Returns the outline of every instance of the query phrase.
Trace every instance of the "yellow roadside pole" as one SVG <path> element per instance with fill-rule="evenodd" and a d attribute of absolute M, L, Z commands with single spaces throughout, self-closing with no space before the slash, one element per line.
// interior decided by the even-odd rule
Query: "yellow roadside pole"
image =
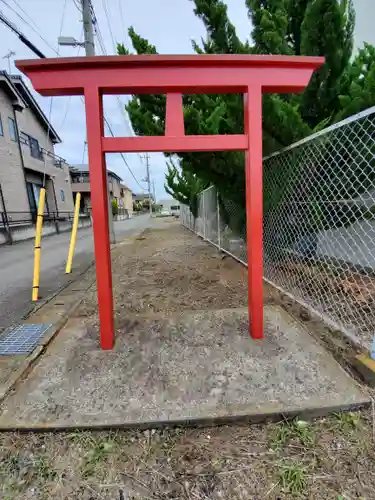
<path fill-rule="evenodd" d="M 36 231 L 34 249 L 34 267 L 33 280 L 32 297 L 32 301 L 37 301 L 39 297 L 39 290 L 40 268 L 41 246 L 41 241 L 43 222 L 43 218 L 45 203 L 45 196 L 46 192 L 45 188 L 41 188 L 40 191 L 38 206 L 37 216 Z"/>
<path fill-rule="evenodd" d="M 81 195 L 79 192 L 76 196 L 75 207 L 74 217 L 71 236 L 69 251 L 66 266 L 66 273 L 71 273 L 72 265 L 73 258 L 76 241 L 78 226 L 79 214 Z"/>

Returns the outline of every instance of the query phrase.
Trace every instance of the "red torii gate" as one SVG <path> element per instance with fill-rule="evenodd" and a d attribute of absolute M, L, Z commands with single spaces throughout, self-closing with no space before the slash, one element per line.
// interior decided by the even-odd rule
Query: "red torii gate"
<path fill-rule="evenodd" d="M 314 70 L 324 64 L 324 58 L 257 55 L 131 55 L 127 56 L 110 56 L 63 58 L 17 61 L 16 66 L 31 79 L 35 89 L 44 96 L 84 95 L 85 101 L 95 251 L 101 347 L 112 350 L 114 342 L 114 328 L 112 282 L 108 220 L 107 183 L 105 153 L 130 152 L 177 152 L 241 150 L 246 152 L 245 168 L 246 178 L 246 207 L 247 225 L 249 333 L 255 339 L 263 338 L 262 247 L 262 92 L 273 93 L 299 92 L 306 87 Z M 104 137 L 102 97 L 105 94 L 167 94 L 165 136 L 120 137 Z M 182 97 L 183 93 L 244 93 L 244 135 L 186 136 L 184 130 Z"/>

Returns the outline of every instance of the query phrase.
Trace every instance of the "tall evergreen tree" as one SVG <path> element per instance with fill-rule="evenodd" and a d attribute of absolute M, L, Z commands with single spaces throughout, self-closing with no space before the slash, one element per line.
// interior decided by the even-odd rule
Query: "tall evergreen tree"
<path fill-rule="evenodd" d="M 339 97 L 341 110 L 336 114 L 335 121 L 338 121 L 349 116 L 357 113 L 375 104 L 375 48 L 371 45 L 365 42 L 364 46 L 358 53 L 351 64 L 347 66 L 342 79 L 340 93 Z"/>
<path fill-rule="evenodd" d="M 356 94 L 357 109 L 370 104 L 373 95 L 371 54 L 369 48 L 351 66 L 350 61 L 354 23 L 354 12 L 351 0 L 245 0 L 252 26 L 252 44 L 242 42 L 237 35 L 235 27 L 229 20 L 226 5 L 223 0 L 192 0 L 195 14 L 202 20 L 207 32 L 207 37 L 199 42 L 193 40 L 193 48 L 196 53 L 240 53 L 306 55 L 323 55 L 326 59 L 325 65 L 315 73 L 307 89 L 301 95 L 264 95 L 263 100 L 263 152 L 267 154 L 291 143 L 330 123 L 353 107 L 349 99 Z M 222 134 L 243 132 L 243 108 L 242 95 L 190 95 L 183 98 L 186 134 Z M 242 153 L 219 152 L 211 153 L 179 154 L 182 171 L 200 178 L 202 182 L 215 184 L 223 197 L 231 199 L 243 205 L 245 200 L 244 183 L 244 158 Z M 135 95 L 127 107 L 134 129 L 137 133 L 151 135 L 163 134 L 165 125 L 165 96 Z M 134 49 L 138 54 L 157 53 L 157 48 L 130 28 L 129 33 Z M 358 84 L 358 69 L 363 59 L 367 61 L 366 77 Z M 121 43 L 118 47 L 118 54 L 128 53 Z M 183 176 L 178 182 L 183 182 Z"/>
<path fill-rule="evenodd" d="M 333 119 L 340 108 L 339 93 L 341 78 L 349 62 L 352 51 L 352 44 L 354 25 L 354 11 L 351 3 L 344 1 L 340 4 L 335 0 L 315 0 L 307 5 L 304 18 L 301 27 L 301 53 L 305 55 L 325 55 L 325 64 L 315 72 L 307 88 L 302 95 L 301 104 L 301 115 L 304 120 L 312 128 L 316 127 L 320 122 L 327 119 Z"/>

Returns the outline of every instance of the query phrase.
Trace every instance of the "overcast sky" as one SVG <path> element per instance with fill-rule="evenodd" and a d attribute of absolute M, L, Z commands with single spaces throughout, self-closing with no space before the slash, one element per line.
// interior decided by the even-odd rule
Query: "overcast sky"
<path fill-rule="evenodd" d="M 136 31 L 155 45 L 160 53 L 192 53 L 191 39 L 199 40 L 205 33 L 203 25 L 193 14 L 194 4 L 188 0 L 92 0 L 107 54 L 115 54 L 115 42 L 122 42 L 131 49 L 127 28 L 132 25 Z M 82 30 L 81 13 L 77 7 L 79 0 L 0 0 L 0 10 L 9 19 L 48 57 L 56 56 L 57 40 L 63 19 L 62 34 L 82 40 Z M 85 122 L 83 103 L 79 97 L 59 97 L 53 99 L 51 122 L 64 142 L 56 147 L 56 152 L 72 164 L 86 162 L 88 156 L 84 156 Z M 357 17 L 355 45 L 360 46 L 364 40 L 375 44 L 375 30 L 372 29 L 374 16 L 371 8 L 375 0 L 354 0 Z M 248 19 L 244 0 L 227 0 L 229 15 L 237 30 L 238 35 L 243 39 L 250 38 L 251 25 Z M 34 54 L 18 40 L 17 36 L 0 23 L 1 57 L 5 56 L 10 49 L 16 53 L 13 59 L 35 58 Z M 129 128 L 116 98 L 107 96 L 104 104 L 106 114 L 116 135 L 123 136 L 129 135 Z M 150 154 L 151 174 L 155 181 L 157 198 L 166 197 L 163 186 L 166 167 L 163 154 Z M 125 183 L 134 191 L 139 192 L 139 188 L 119 155 L 107 155 L 107 166 L 123 178 Z M 145 165 L 137 154 L 127 154 L 126 158 L 136 178 L 146 187 L 141 181 L 145 176 Z M 78 55 L 78 48 L 61 47 L 59 56 L 65 57 Z M 49 115 L 49 99 L 38 96 L 38 100 L 47 116 Z M 8 69 L 7 60 L 2 58 L 2 69 Z M 97 54 L 102 53 L 97 39 L 96 48 Z M 120 14 L 119 2 L 122 6 L 123 23 Z M 23 17 L 26 24 L 16 13 Z"/>

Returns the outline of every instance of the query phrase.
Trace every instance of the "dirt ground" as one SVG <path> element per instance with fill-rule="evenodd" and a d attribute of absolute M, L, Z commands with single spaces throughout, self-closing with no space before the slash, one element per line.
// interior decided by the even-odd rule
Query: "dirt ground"
<path fill-rule="evenodd" d="M 372 416 L 369 412 L 340 414 L 310 423 L 299 421 L 277 424 L 190 429 L 153 430 L 149 431 L 81 432 L 18 435 L 4 433 L 0 438 L 0 494 L 2 499 L 104 499 L 109 500 L 134 499 L 288 499 L 292 498 L 327 499 L 375 499 L 373 486 L 375 471 L 375 457 L 372 430 Z"/>
<path fill-rule="evenodd" d="M 284 499 L 301 498 L 319 500 L 375 499 L 373 484 L 375 475 L 375 431 L 373 410 L 367 409 L 360 412 L 343 413 L 310 422 L 297 420 L 261 425 L 239 425 L 194 429 L 182 428 L 140 431 L 87 431 L 29 434 L 4 433 L 0 435 L 0 499 L 75 499 L 80 500 L 181 499 L 186 500 L 205 499 Z M 215 249 L 175 223 L 166 223 L 165 229 L 147 231 L 133 243 L 125 242 L 116 253 L 113 266 L 117 329 L 137 314 L 165 316 L 186 310 L 219 309 L 244 306 L 247 302 L 246 269 L 229 257 L 224 257 Z M 92 327 L 98 326 L 96 292 L 94 288 L 87 296 L 77 313 Z M 295 313 L 293 306 L 265 285 L 265 300 L 282 303 Z M 324 341 L 327 332 L 315 325 L 317 338 Z M 312 322 L 307 315 L 304 320 Z M 337 359 L 341 351 L 337 348 Z M 303 311 L 297 313 L 303 317 Z"/>
<path fill-rule="evenodd" d="M 115 318 L 119 327 L 131 316 L 137 314 L 148 315 L 161 314 L 166 315 L 188 310 L 219 309 L 247 306 L 247 270 L 231 258 L 222 254 L 210 245 L 194 236 L 188 231 L 181 228 L 180 223 L 166 221 L 166 229 L 147 230 L 132 245 L 124 245 L 121 253 L 113 264 L 113 286 L 115 305 Z M 78 310 L 77 315 L 87 317 L 88 321 L 98 324 L 96 291 L 94 287 Z"/>

